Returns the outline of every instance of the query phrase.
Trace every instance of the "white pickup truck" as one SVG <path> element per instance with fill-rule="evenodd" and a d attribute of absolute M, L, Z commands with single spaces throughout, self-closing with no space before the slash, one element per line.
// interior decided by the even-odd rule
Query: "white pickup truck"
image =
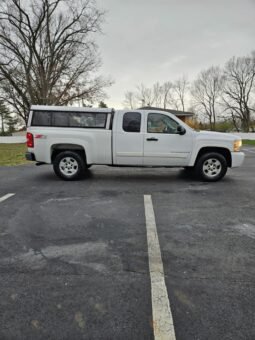
<path fill-rule="evenodd" d="M 203 181 L 216 181 L 224 177 L 229 167 L 233 168 L 241 166 L 244 160 L 244 153 L 239 151 L 242 145 L 241 139 L 234 135 L 221 133 L 193 130 L 173 114 L 159 110 L 120 110 L 65 107 L 49 106 L 32 106 L 29 116 L 27 134 L 27 143 L 28 151 L 25 156 L 29 160 L 35 161 L 39 164 L 52 164 L 56 175 L 65 180 L 72 180 L 79 179 L 86 173 L 86 169 L 93 165 L 148 167 L 181 167 L 195 172 Z"/>

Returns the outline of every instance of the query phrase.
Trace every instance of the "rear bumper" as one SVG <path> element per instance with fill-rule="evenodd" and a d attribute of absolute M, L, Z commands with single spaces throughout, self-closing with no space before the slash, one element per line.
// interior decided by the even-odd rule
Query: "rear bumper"
<path fill-rule="evenodd" d="M 30 152 L 26 152 L 25 156 L 26 158 L 26 160 L 31 161 L 36 161 L 35 156 L 34 154 Z"/>
<path fill-rule="evenodd" d="M 231 153 L 232 159 L 232 166 L 231 166 L 232 168 L 239 167 L 243 164 L 245 158 L 245 154 L 242 152 L 233 152 Z"/>

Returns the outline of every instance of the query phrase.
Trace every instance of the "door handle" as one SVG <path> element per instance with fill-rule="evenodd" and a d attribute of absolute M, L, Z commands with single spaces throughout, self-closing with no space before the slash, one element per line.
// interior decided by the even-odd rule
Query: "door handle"
<path fill-rule="evenodd" d="M 150 137 L 152 138 L 148 138 L 145 140 L 150 141 L 158 141 L 158 139 L 154 137 Z"/>

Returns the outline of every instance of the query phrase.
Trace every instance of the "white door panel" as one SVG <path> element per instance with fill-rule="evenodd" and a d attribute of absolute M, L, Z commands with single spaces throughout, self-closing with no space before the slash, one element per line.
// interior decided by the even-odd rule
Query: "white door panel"
<path fill-rule="evenodd" d="M 143 125 L 143 118 L 140 112 L 120 112 L 117 119 L 116 125 L 114 128 L 115 133 L 114 134 L 114 164 L 119 165 L 138 165 L 138 166 L 143 164 L 143 148 L 144 144 L 142 131 L 140 132 Z M 134 118 L 136 120 L 137 116 L 141 118 L 138 124 L 137 119 L 134 125 Z"/>
<path fill-rule="evenodd" d="M 121 165 L 142 165 L 143 159 L 143 135 L 140 133 L 134 133 L 118 132 L 116 135 L 116 148 L 115 152 L 116 158 L 116 164 Z"/>
<path fill-rule="evenodd" d="M 192 138 L 188 135 L 166 134 L 145 134 L 144 141 L 144 165 L 148 165 L 177 166 L 184 166 L 188 164 L 189 158 L 191 153 L 192 145 Z M 157 139 L 153 141 L 148 141 L 148 139 L 153 139 Z"/>
<path fill-rule="evenodd" d="M 193 136 L 191 131 L 186 131 L 186 133 L 182 135 L 177 133 L 177 127 L 179 126 L 179 122 L 177 122 L 166 114 L 158 113 L 150 113 L 147 115 L 148 123 L 146 127 L 146 131 L 150 131 L 144 134 L 144 165 L 177 166 L 184 166 L 188 165 L 192 147 Z"/>

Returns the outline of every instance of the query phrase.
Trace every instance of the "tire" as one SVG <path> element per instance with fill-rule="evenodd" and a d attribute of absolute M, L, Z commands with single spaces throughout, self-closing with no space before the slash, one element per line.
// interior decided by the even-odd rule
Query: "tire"
<path fill-rule="evenodd" d="M 53 168 L 56 175 L 62 179 L 67 181 L 71 181 L 81 179 L 85 173 L 86 169 L 86 165 L 85 162 L 79 153 L 72 151 L 66 151 L 59 153 L 55 158 L 53 162 Z"/>
<path fill-rule="evenodd" d="M 212 153 L 208 153 L 204 154 L 199 158 L 195 167 L 195 172 L 198 177 L 205 181 L 210 182 L 215 182 L 221 179 L 225 176 L 228 167 L 226 158 L 221 154 L 214 152 L 210 152 Z"/>

